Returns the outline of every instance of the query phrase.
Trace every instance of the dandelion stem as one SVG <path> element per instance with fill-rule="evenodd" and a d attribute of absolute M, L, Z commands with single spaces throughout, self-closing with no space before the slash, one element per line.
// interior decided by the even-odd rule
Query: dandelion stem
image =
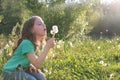
<path fill-rule="evenodd" d="M 55 36 L 55 32 L 52 36 L 53 39 Z"/>

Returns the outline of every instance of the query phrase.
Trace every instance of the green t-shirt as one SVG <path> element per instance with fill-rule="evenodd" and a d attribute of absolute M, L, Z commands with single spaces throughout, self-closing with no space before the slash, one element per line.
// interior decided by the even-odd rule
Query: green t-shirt
<path fill-rule="evenodd" d="M 16 67 L 16 66 L 20 65 L 26 67 L 27 67 L 31 64 L 30 63 L 27 56 L 24 54 L 28 53 L 35 54 L 34 47 L 33 43 L 29 40 L 28 39 L 24 39 L 17 48 L 14 52 L 12 56 L 4 66 L 3 69 L 3 71 L 8 72 L 14 71 Z"/>

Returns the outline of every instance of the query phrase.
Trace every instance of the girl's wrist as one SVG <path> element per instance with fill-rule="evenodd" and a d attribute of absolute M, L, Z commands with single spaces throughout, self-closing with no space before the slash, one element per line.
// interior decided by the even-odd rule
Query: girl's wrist
<path fill-rule="evenodd" d="M 47 54 L 50 48 L 50 47 L 46 45 L 44 48 L 43 52 Z"/>
<path fill-rule="evenodd" d="M 50 49 L 50 44 L 46 44 L 45 48 L 46 46 L 46 49 Z"/>

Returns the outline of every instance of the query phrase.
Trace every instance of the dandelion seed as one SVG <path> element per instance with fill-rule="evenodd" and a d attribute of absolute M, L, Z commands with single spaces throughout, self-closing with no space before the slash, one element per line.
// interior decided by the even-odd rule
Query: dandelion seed
<path fill-rule="evenodd" d="M 58 33 L 58 26 L 54 25 L 52 28 L 52 30 L 56 33 Z"/>
<path fill-rule="evenodd" d="M 10 39 L 9 44 L 12 46 L 14 46 L 14 44 Z"/>
<path fill-rule="evenodd" d="M 48 59 L 48 56 L 46 56 L 46 59 Z"/>
<path fill-rule="evenodd" d="M 53 72 L 49 71 L 49 75 L 50 74 Z"/>
<path fill-rule="evenodd" d="M 49 6 L 50 5 L 46 5 L 47 9 Z"/>
<path fill-rule="evenodd" d="M 0 49 L 0 54 L 2 54 L 2 49 Z"/>
<path fill-rule="evenodd" d="M 53 30 L 51 30 L 50 33 L 53 34 L 54 34 Z"/>
<path fill-rule="evenodd" d="M 100 32 L 101 36 L 103 33 L 104 32 Z"/>
<path fill-rule="evenodd" d="M 96 48 L 100 49 L 102 47 L 99 46 Z"/>
<path fill-rule="evenodd" d="M 110 78 L 108 79 L 112 80 L 114 75 L 115 74 L 110 74 Z"/>
<path fill-rule="evenodd" d="M 120 49 L 120 45 L 118 45 L 118 49 Z"/>
<path fill-rule="evenodd" d="M 10 41 L 9 39 L 9 44 L 12 43 L 11 39 Z"/>
<path fill-rule="evenodd" d="M 109 42 L 112 43 L 112 41 Z"/>
<path fill-rule="evenodd" d="M 54 37 L 57 32 L 58 34 L 58 26 L 54 25 L 53 27 L 52 25 L 52 30 L 50 32 L 53 36 Z"/>
<path fill-rule="evenodd" d="M 117 40 L 118 41 L 119 41 L 118 37 Z"/>
<path fill-rule="evenodd" d="M 47 73 L 48 73 L 48 70 L 46 69 L 43 70 Z"/>
<path fill-rule="evenodd" d="M 59 43 L 60 44 L 64 44 L 64 41 L 63 40 L 59 40 L 58 44 Z"/>
<path fill-rule="evenodd" d="M 105 64 L 104 62 L 103 66 L 107 66 L 106 62 Z"/>
<path fill-rule="evenodd" d="M 69 42 L 70 46 L 73 47 L 74 47 L 72 43 L 73 42 Z"/>
<path fill-rule="evenodd" d="M 107 66 L 107 62 L 106 64 L 102 59 L 99 63 L 103 66 Z"/>
<path fill-rule="evenodd" d="M 58 50 L 60 47 L 60 45 L 57 45 Z"/>
<path fill-rule="evenodd" d="M 9 48 L 9 45 L 7 43 L 6 46 L 3 48 L 5 49 Z"/>
<path fill-rule="evenodd" d="M 112 48 L 115 49 L 115 47 Z"/>
<path fill-rule="evenodd" d="M 52 54 L 52 57 L 55 57 L 55 54 Z"/>
<path fill-rule="evenodd" d="M 11 52 L 7 55 L 11 56 L 12 54 L 12 52 Z"/>
<path fill-rule="evenodd" d="M 110 31 L 106 29 L 106 32 Z"/>
<path fill-rule="evenodd" d="M 104 61 L 103 60 L 98 63 L 103 64 L 104 64 Z"/>

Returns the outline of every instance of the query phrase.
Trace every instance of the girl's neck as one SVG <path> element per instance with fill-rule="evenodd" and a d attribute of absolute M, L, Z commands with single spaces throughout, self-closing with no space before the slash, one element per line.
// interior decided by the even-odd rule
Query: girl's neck
<path fill-rule="evenodd" d="M 41 36 L 36 36 L 36 43 L 39 47 L 40 46 L 43 39 L 43 37 Z"/>

